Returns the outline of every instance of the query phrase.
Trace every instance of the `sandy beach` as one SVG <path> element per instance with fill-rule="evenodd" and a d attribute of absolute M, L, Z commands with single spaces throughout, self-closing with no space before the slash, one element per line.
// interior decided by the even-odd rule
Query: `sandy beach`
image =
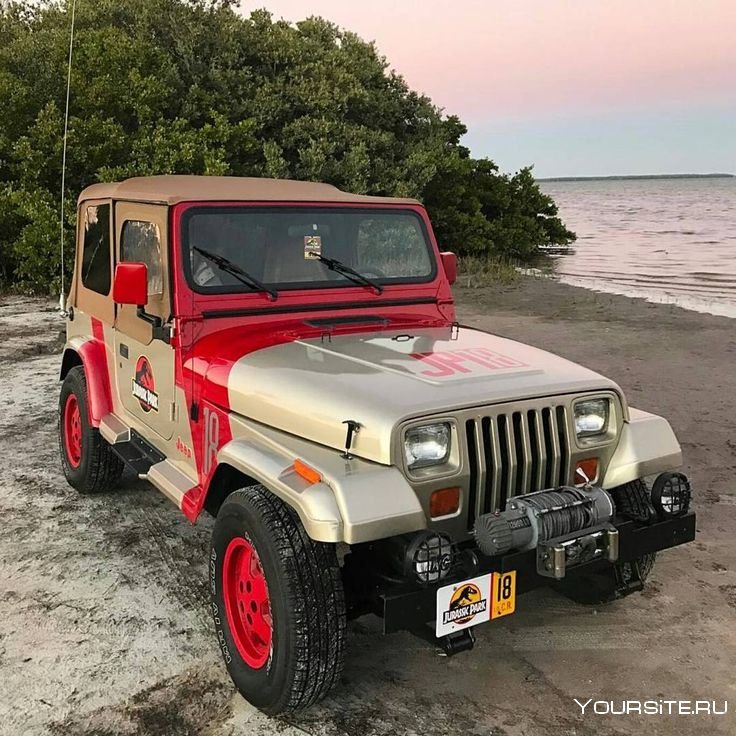
<path fill-rule="evenodd" d="M 345 680 L 328 702 L 283 721 L 265 718 L 233 692 L 213 639 L 206 585 L 206 554 L 212 522 L 203 518 L 194 528 L 164 497 L 130 475 L 119 490 L 96 497 L 80 497 L 64 481 L 59 464 L 56 431 L 61 320 L 50 303 L 25 297 L 0 297 L 0 369 L 7 392 L 0 418 L 0 503 L 0 734 L 56 734 L 60 736 L 231 734 L 439 734 L 622 736 L 626 734 L 730 735 L 736 732 L 736 485 L 736 369 L 736 321 L 530 278 L 513 285 L 457 292 L 461 322 L 548 349 L 608 375 L 623 387 L 632 405 L 667 416 L 683 445 L 686 471 L 694 483 L 699 535 L 694 543 L 661 554 L 648 589 L 602 609 L 580 607 L 547 589 L 520 597 L 515 615 L 479 629 L 476 649 L 448 660 L 406 633 L 381 638 L 379 620 L 369 617 L 350 623 Z M 609 700 L 728 700 L 727 716 L 582 716 L 573 698 Z"/>

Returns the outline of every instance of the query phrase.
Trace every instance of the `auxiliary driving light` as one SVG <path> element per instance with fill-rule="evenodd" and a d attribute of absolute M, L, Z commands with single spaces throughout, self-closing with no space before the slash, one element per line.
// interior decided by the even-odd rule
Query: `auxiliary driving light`
<path fill-rule="evenodd" d="M 676 473 L 663 473 L 656 478 L 653 484 L 651 495 L 652 504 L 661 517 L 676 517 L 684 515 L 688 511 L 691 497 L 691 489 L 690 482 L 684 474 L 675 472 Z"/>
<path fill-rule="evenodd" d="M 417 534 L 406 549 L 405 566 L 406 573 L 413 572 L 420 583 L 433 583 L 447 576 L 452 566 L 452 541 L 447 535 L 431 531 L 425 531 Z"/>

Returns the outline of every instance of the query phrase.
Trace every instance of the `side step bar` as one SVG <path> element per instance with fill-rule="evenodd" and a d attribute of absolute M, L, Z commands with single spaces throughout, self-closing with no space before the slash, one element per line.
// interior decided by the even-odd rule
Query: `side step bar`
<path fill-rule="evenodd" d="M 191 479 L 167 461 L 163 461 L 152 466 L 148 472 L 146 477 L 151 482 L 168 498 L 181 508 L 183 499 L 186 493 L 196 486 L 192 483 Z"/>
<path fill-rule="evenodd" d="M 114 445 L 129 441 L 131 436 L 131 429 L 126 425 L 113 414 L 107 414 L 101 419 L 99 427 L 100 434 L 110 445 Z"/>
<path fill-rule="evenodd" d="M 154 447 L 137 432 L 126 425 L 115 415 L 109 414 L 102 418 L 99 428 L 101 436 L 110 444 L 117 455 L 133 468 L 137 475 L 149 481 L 168 498 L 181 508 L 183 499 L 186 493 L 196 487 L 196 483 L 184 473 L 167 460 L 165 455 Z"/>
<path fill-rule="evenodd" d="M 151 468 L 157 464 L 165 461 L 165 456 L 144 439 L 140 434 L 131 429 L 129 432 L 129 439 L 126 441 L 118 442 L 112 445 L 114 451 L 127 463 L 132 467 L 139 476 L 145 477 Z"/>

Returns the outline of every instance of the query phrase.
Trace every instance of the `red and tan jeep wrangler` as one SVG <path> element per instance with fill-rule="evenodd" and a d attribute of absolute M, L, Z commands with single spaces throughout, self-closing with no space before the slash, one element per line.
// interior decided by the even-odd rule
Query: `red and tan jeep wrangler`
<path fill-rule="evenodd" d="M 67 304 L 67 340 L 61 368 L 60 439 L 64 472 L 70 484 L 85 494 L 111 489 L 120 479 L 125 462 L 173 501 L 193 523 L 204 509 L 215 517 L 209 564 L 215 635 L 230 675 L 243 696 L 269 714 L 306 706 L 324 696 L 341 677 L 348 618 L 371 612 L 383 617 L 385 633 L 407 630 L 436 642 L 448 655 L 473 647 L 473 626 L 514 613 L 517 594 L 546 584 L 581 602 L 604 602 L 642 588 L 657 551 L 690 541 L 696 533 L 688 480 L 677 472 L 681 451 L 667 420 L 629 407 L 620 388 L 610 380 L 546 352 L 457 324 L 451 291 L 456 257 L 439 251 L 427 213 L 416 200 L 351 195 L 325 184 L 257 179 L 168 176 L 90 186 L 80 195 L 74 276 Z"/>

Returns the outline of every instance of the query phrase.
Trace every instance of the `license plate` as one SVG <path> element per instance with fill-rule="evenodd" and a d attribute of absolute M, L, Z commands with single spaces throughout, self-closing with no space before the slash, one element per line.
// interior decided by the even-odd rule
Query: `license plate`
<path fill-rule="evenodd" d="M 440 637 L 487 621 L 514 613 L 515 609 L 516 583 L 516 571 L 500 573 L 492 573 L 445 586 L 437 590 L 436 603 L 436 636 Z"/>
<path fill-rule="evenodd" d="M 515 613 L 516 593 L 516 570 L 502 573 L 493 573 L 492 578 L 491 601 L 491 619 L 497 618 Z"/>

